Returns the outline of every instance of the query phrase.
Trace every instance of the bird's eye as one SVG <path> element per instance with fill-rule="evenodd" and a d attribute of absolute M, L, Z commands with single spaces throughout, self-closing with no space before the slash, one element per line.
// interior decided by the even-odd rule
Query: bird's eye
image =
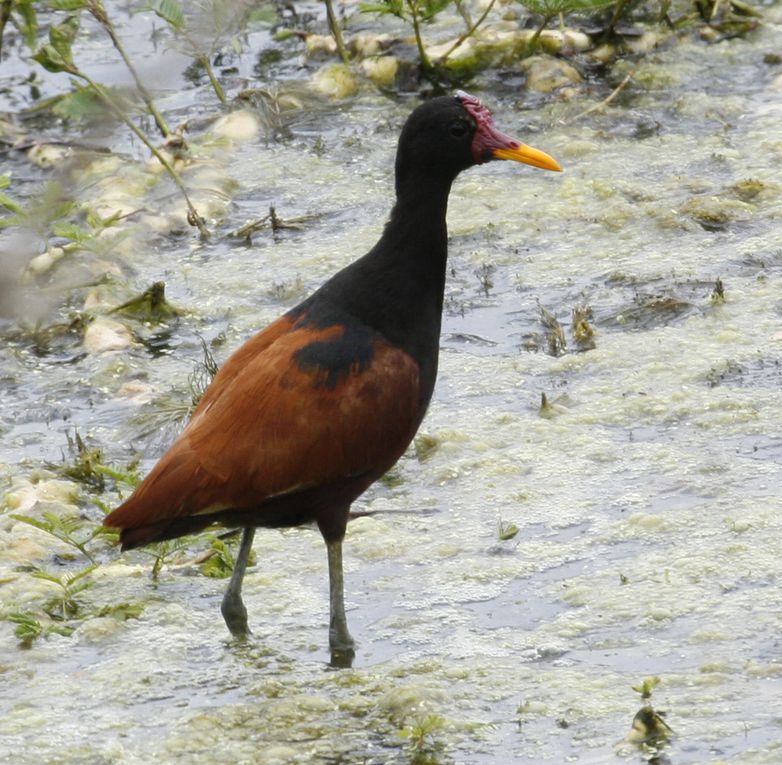
<path fill-rule="evenodd" d="M 450 134 L 455 137 L 458 138 L 464 137 L 468 131 L 468 126 L 462 121 L 457 121 L 450 124 L 449 129 Z"/>

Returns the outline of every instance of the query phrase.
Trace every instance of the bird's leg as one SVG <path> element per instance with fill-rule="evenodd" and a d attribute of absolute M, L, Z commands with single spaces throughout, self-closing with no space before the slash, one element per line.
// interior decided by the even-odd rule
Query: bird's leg
<path fill-rule="evenodd" d="M 342 538 L 334 540 L 326 540 L 328 560 L 330 593 L 330 613 L 329 642 L 331 654 L 331 665 L 337 667 L 350 667 L 355 656 L 354 641 L 348 630 L 344 601 L 344 583 L 342 559 Z"/>
<path fill-rule="evenodd" d="M 255 527 L 245 527 L 243 533 L 230 582 L 221 604 L 221 611 L 227 626 L 234 638 L 245 638 L 249 633 L 246 607 L 242 601 L 241 592 L 242 584 L 253 542 L 255 533 Z"/>

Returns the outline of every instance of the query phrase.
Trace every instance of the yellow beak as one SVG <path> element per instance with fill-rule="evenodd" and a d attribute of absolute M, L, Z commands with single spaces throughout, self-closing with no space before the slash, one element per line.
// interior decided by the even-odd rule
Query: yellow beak
<path fill-rule="evenodd" d="M 514 146 L 500 147 L 491 149 L 491 154 L 494 159 L 518 161 L 538 168 L 554 171 L 561 171 L 562 169 L 559 163 L 549 155 L 542 151 L 527 145 L 518 143 Z"/>

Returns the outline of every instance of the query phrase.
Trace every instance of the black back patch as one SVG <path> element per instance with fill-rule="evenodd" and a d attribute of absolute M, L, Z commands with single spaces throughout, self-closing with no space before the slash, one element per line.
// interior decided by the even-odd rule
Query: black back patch
<path fill-rule="evenodd" d="M 326 340 L 316 340 L 304 346 L 294 353 L 293 357 L 298 367 L 304 372 L 315 375 L 315 387 L 325 387 L 332 390 L 351 374 L 357 374 L 367 369 L 373 361 L 375 335 L 372 330 L 360 325 L 349 325 L 343 325 L 343 334 Z"/>

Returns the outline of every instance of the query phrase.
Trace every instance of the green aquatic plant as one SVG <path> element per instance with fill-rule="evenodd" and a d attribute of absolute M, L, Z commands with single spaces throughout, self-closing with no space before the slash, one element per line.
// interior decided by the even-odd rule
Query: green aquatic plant
<path fill-rule="evenodd" d="M 144 609 L 144 605 L 140 603 L 135 603 L 122 602 L 105 606 L 94 613 L 95 617 L 105 617 L 109 616 L 119 621 L 124 621 L 139 618 Z"/>
<path fill-rule="evenodd" d="M 86 0 L 84 7 L 106 31 L 111 40 L 114 47 L 120 55 L 126 67 L 134 80 L 137 90 L 146 107 L 164 138 L 168 137 L 172 132 L 163 116 L 158 110 L 150 93 L 145 86 L 132 61 L 127 53 L 117 32 L 101 0 Z"/>
<path fill-rule="evenodd" d="M 171 132 L 162 116 L 157 109 L 151 95 L 145 86 L 126 50 L 101 0 L 51 0 L 48 4 L 53 11 L 66 11 L 73 14 L 83 11 L 88 12 L 107 33 L 135 82 L 137 90 L 163 136 L 166 137 Z M 32 49 L 36 46 L 38 27 L 37 16 L 33 2 L 29 0 L 4 0 L 0 9 L 0 46 L 2 42 L 2 33 L 8 18 L 14 20 L 26 43 Z M 77 90 L 74 102 L 81 96 L 84 102 L 81 108 L 75 107 L 72 102 L 67 108 L 73 110 L 78 114 L 86 108 L 92 93 Z M 65 50 L 58 45 L 64 41 L 59 35 L 56 41 L 50 40 L 53 45 L 53 53 L 61 56 Z M 71 36 L 69 43 L 74 40 Z"/>
<path fill-rule="evenodd" d="M 501 541 L 509 541 L 516 537 L 520 529 L 515 523 L 506 521 L 498 517 L 497 528 L 498 539 Z"/>
<path fill-rule="evenodd" d="M 134 488 L 140 481 L 137 471 L 138 460 L 132 461 L 122 470 L 106 465 L 103 460 L 102 449 L 97 447 L 89 448 L 78 432 L 74 430 L 74 436 L 66 435 L 70 460 L 65 460 L 59 471 L 63 475 L 84 485 L 89 489 L 101 493 L 106 490 L 106 477 L 116 483 Z"/>
<path fill-rule="evenodd" d="M 102 452 L 100 448 L 89 448 L 82 439 L 79 433 L 75 430 L 73 438 L 68 433 L 66 436 L 71 460 L 63 465 L 60 470 L 62 474 L 100 492 L 105 491 L 105 477 L 98 469 L 102 462 Z"/>
<path fill-rule="evenodd" d="M 475 22 L 472 22 L 464 4 L 459 0 L 454 0 L 455 5 L 465 21 L 467 28 L 437 60 L 437 67 L 443 66 L 454 51 L 466 40 L 474 35 L 490 14 L 494 7 L 496 0 L 491 0 L 486 5 L 482 13 Z"/>
<path fill-rule="evenodd" d="M 398 737 L 407 741 L 412 757 L 410 762 L 419 765 L 436 764 L 435 754 L 443 748 L 442 742 L 434 739 L 434 735 L 443 731 L 445 727 L 445 718 L 439 715 L 430 713 L 421 713 L 414 716 L 402 729 L 397 732 Z"/>
<path fill-rule="evenodd" d="M 118 242 L 117 238 L 102 236 L 107 229 L 115 225 L 121 219 L 121 213 L 117 212 L 107 217 L 103 218 L 90 209 L 77 209 L 75 211 L 86 225 L 86 227 L 68 220 L 55 222 L 52 226 L 52 233 L 56 236 L 69 240 L 80 248 L 98 252 L 105 252 L 115 247 Z M 96 241 L 99 237 L 102 243 L 96 247 Z M 67 249 L 69 245 L 65 245 L 62 249 Z M 122 238 L 128 234 L 121 234 Z"/>
<path fill-rule="evenodd" d="M 327 19 L 330 31 L 334 39 L 340 57 L 346 65 L 349 61 L 350 57 L 342 35 L 342 31 L 334 9 L 333 0 L 324 0 L 327 14 Z"/>
<path fill-rule="evenodd" d="M 37 615 L 31 612 L 23 612 L 13 611 L 4 614 L 1 618 L 16 624 L 14 633 L 22 648 L 30 648 L 35 640 L 39 637 L 44 637 L 50 634 L 57 634 L 70 637 L 74 630 L 73 626 L 61 624 L 52 624 L 44 625 L 40 620 Z"/>
<path fill-rule="evenodd" d="M 724 285 L 721 279 L 717 278 L 712 292 L 710 296 L 710 300 L 713 305 L 721 304 L 726 301 Z"/>
<path fill-rule="evenodd" d="M 453 0 L 380 0 L 376 2 L 362 3 L 358 6 L 361 11 L 367 13 L 390 14 L 410 24 L 413 30 L 418 51 L 421 68 L 427 73 L 431 73 L 436 69 L 426 51 L 421 31 L 422 24 L 430 21 L 447 7 L 452 4 Z"/>
<path fill-rule="evenodd" d="M 34 47 L 38 28 L 36 8 L 34 0 L 1 0 L 0 5 L 0 60 L 2 60 L 3 45 L 5 29 L 9 21 L 14 25 L 21 35 L 28 47 Z"/>
<path fill-rule="evenodd" d="M 15 635 L 23 647 L 30 648 L 35 639 L 43 634 L 44 628 L 40 621 L 32 614 L 20 612 L 11 612 L 4 617 L 17 625 L 14 631 Z"/>
<path fill-rule="evenodd" d="M 66 585 L 68 591 L 65 599 L 70 598 L 69 613 L 65 619 L 61 619 L 62 595 L 44 603 L 40 613 L 29 610 L 25 611 L 10 611 L 0 614 L 0 618 L 15 624 L 14 633 L 19 642 L 21 648 L 30 648 L 36 639 L 53 634 L 69 637 L 77 627 L 76 620 L 81 621 L 96 617 L 111 617 L 119 621 L 138 618 L 144 610 L 143 604 L 123 602 L 106 605 L 94 611 L 73 600 L 73 596 L 92 584 L 83 582 L 79 585 Z M 53 616 L 46 609 L 51 609 L 54 604 L 57 610 Z"/>
<path fill-rule="evenodd" d="M 53 229 L 56 224 L 64 221 L 78 210 L 78 204 L 64 188 L 62 184 L 56 181 L 50 181 L 43 185 L 39 194 L 29 200 L 23 205 L 5 194 L 0 194 L 0 203 L 13 214 L 0 218 L 0 229 L 13 226 L 19 226 L 35 233 L 42 234 L 54 233 Z M 0 181 L 0 190 L 7 188 L 11 185 L 11 176 L 1 176 Z"/>
<path fill-rule="evenodd" d="M 109 313 L 119 313 L 146 322 L 162 322 L 178 317 L 181 312 L 172 306 L 165 297 L 165 282 L 155 282 L 143 292 L 109 311 Z"/>
<path fill-rule="evenodd" d="M 193 538 L 183 537 L 175 540 L 168 540 L 148 545 L 139 549 L 140 553 L 145 554 L 153 558 L 153 564 L 150 573 L 153 582 L 157 583 L 163 568 L 172 557 L 187 547 Z"/>
<path fill-rule="evenodd" d="M 195 366 L 188 378 L 188 386 L 190 393 L 191 405 L 188 409 L 191 411 L 195 408 L 206 391 L 219 370 L 219 366 L 210 348 L 207 344 L 203 337 L 201 337 L 202 351 L 202 359 Z"/>
<path fill-rule="evenodd" d="M 211 578 L 229 578 L 233 572 L 235 565 L 235 557 L 234 553 L 235 543 L 239 535 L 233 531 L 226 534 L 210 536 L 210 548 L 199 556 L 201 574 Z M 251 551 L 247 566 L 254 566 L 256 558 L 255 554 Z"/>
<path fill-rule="evenodd" d="M 23 209 L 20 204 L 2 191 L 11 185 L 11 177 L 9 173 L 4 175 L 0 175 L 0 205 L 12 213 L 21 214 Z M 9 224 L 5 222 L 8 219 L 0 219 L 0 228 L 1 228 Z"/>
<path fill-rule="evenodd" d="M 200 570 L 202 574 L 208 577 L 221 579 L 230 577 L 233 571 L 235 564 L 235 559 L 226 541 L 215 536 L 211 540 L 210 548 L 204 555 L 200 564 Z"/>
<path fill-rule="evenodd" d="M 640 694 L 643 701 L 647 701 L 651 698 L 653 690 L 660 683 L 660 679 L 658 676 L 646 677 L 638 686 L 632 686 L 632 690 L 633 690 Z"/>
<path fill-rule="evenodd" d="M 62 261 L 79 251 L 88 251 L 103 256 L 110 254 L 121 240 L 129 235 L 128 231 L 108 231 L 124 217 L 118 213 L 103 218 L 87 205 L 81 204 L 60 181 L 47 181 L 36 195 L 20 203 L 1 191 L 11 185 L 10 176 L 0 176 L 0 203 L 10 214 L 0 218 L 0 229 L 15 227 L 35 235 L 45 242 L 54 237 L 64 241 L 29 260 L 18 277 L 23 284 L 35 283 L 46 288 L 45 277 Z M 87 316 L 74 313 L 71 323 L 88 322 Z M 36 327 L 42 334 L 40 340 L 45 341 L 47 327 Z M 59 332 L 55 330 L 52 334 L 56 336 Z"/>
<path fill-rule="evenodd" d="M 648 705 L 641 708 L 636 714 L 633 721 L 629 740 L 639 745 L 657 750 L 668 742 L 673 732 L 663 717 L 664 713 L 655 710 Z"/>
<path fill-rule="evenodd" d="M 87 577 L 99 566 L 96 562 L 85 568 L 74 572 L 67 572 L 59 576 L 40 569 L 33 572 L 31 576 L 53 584 L 58 590 L 57 594 L 44 603 L 43 609 L 53 620 L 65 621 L 78 615 L 82 608 L 82 604 L 75 597 L 95 583 Z"/>
<path fill-rule="evenodd" d="M 555 18 L 577 12 L 594 12 L 610 6 L 616 4 L 617 0 L 516 0 L 530 12 L 543 18 L 532 37 L 529 44 L 530 50 L 534 50 L 541 34 Z"/>
<path fill-rule="evenodd" d="M 412 28 L 419 56 L 421 68 L 425 74 L 432 78 L 445 75 L 444 66 L 451 55 L 464 41 L 473 36 L 484 23 L 494 8 L 496 0 L 491 0 L 486 4 L 477 20 L 473 20 L 463 0 L 376 0 L 378 1 L 361 3 L 358 8 L 363 12 L 393 15 L 409 24 Z M 453 5 L 465 24 L 465 31 L 433 62 L 429 56 L 423 40 L 422 26 Z"/>
<path fill-rule="evenodd" d="M 87 544 L 100 534 L 99 527 L 91 526 L 80 516 L 73 514 L 60 515 L 49 511 L 43 511 L 40 518 L 38 518 L 22 514 L 13 514 L 9 517 L 43 531 L 77 550 L 92 562 L 96 562 L 94 555 L 87 549 Z"/>
<path fill-rule="evenodd" d="M 209 238 L 205 221 L 196 209 L 181 178 L 167 158 L 129 116 L 123 104 L 111 90 L 95 80 L 75 63 L 72 47 L 80 27 L 80 10 L 103 5 L 95 2 L 88 3 L 77 0 L 60 0 L 59 6 L 67 8 L 70 12 L 63 21 L 50 27 L 47 41 L 40 44 L 33 57 L 43 68 L 52 73 L 66 73 L 83 81 L 114 116 L 127 126 L 136 137 L 140 140 L 162 165 L 184 198 L 188 208 L 188 222 L 199 229 L 202 239 Z"/>
<path fill-rule="evenodd" d="M 52 467 L 65 477 L 80 483 L 92 494 L 91 502 L 105 514 L 110 510 L 99 496 L 108 490 L 106 479 L 111 480 L 115 487 L 135 487 L 140 481 L 137 471 L 137 461 L 129 464 L 122 470 L 103 464 L 102 449 L 88 446 L 76 431 L 73 437 L 67 435 L 70 458 L 64 460 L 62 465 Z M 90 543 L 99 538 L 113 539 L 117 534 L 103 526 L 101 522 L 76 513 L 60 513 L 44 510 L 39 515 L 11 514 L 13 519 L 38 529 L 73 548 L 88 559 L 93 566 L 97 565 L 97 559 L 89 547 Z"/>
<path fill-rule="evenodd" d="M 189 560 L 187 564 L 198 564 L 202 574 L 212 578 L 227 578 L 231 576 L 235 563 L 235 558 L 232 544 L 228 541 L 236 535 L 233 531 L 225 535 L 217 535 L 210 537 L 210 547 Z M 154 562 L 150 573 L 153 581 L 157 583 L 164 566 L 168 564 L 174 556 L 194 543 L 196 539 L 192 536 L 164 541 L 139 548 L 139 552 L 151 556 Z M 248 560 L 248 565 L 254 565 L 255 556 L 252 552 Z"/>
<path fill-rule="evenodd" d="M 167 23 L 178 38 L 182 41 L 188 52 L 204 70 L 217 97 L 221 104 L 225 104 L 227 100 L 223 89 L 214 73 L 209 53 L 203 49 L 189 29 L 186 17 L 180 4 L 174 0 L 157 0 L 152 6 L 153 12 Z"/>

